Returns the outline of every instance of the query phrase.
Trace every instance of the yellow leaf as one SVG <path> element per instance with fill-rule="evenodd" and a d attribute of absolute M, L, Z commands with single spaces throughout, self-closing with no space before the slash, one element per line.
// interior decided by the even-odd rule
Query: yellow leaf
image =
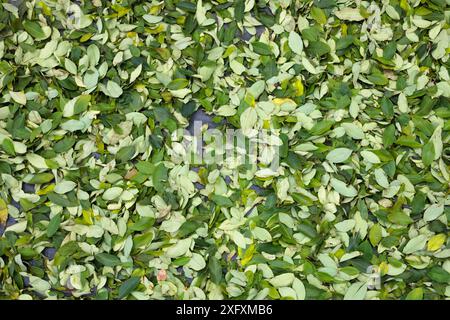
<path fill-rule="evenodd" d="M 0 197 L 0 225 L 5 225 L 8 217 L 8 210 L 6 202 L 2 199 Z"/>
<path fill-rule="evenodd" d="M 44 195 L 52 191 L 53 191 L 53 190 L 55 186 L 55 184 L 50 184 L 50 185 L 36 192 L 37 195 Z"/>
<path fill-rule="evenodd" d="M 48 16 L 52 15 L 52 12 L 50 8 L 42 1 L 41 0 L 38 4 L 42 9 L 43 13 Z"/>
<path fill-rule="evenodd" d="M 117 13 L 117 17 L 119 18 L 127 14 L 131 9 L 129 8 L 125 8 L 119 5 L 113 5 L 112 7 Z"/>
<path fill-rule="evenodd" d="M 252 258 L 254 254 L 255 250 L 255 246 L 253 243 L 252 246 L 251 244 L 247 250 L 246 250 L 244 255 L 241 261 L 242 266 L 245 266 Z"/>
<path fill-rule="evenodd" d="M 428 241 L 427 250 L 430 251 L 435 251 L 439 249 L 444 243 L 446 239 L 446 235 L 444 234 L 439 234 L 434 236 Z"/>
<path fill-rule="evenodd" d="M 383 262 L 385 261 L 381 262 L 379 266 L 379 270 L 382 276 L 383 275 L 387 274 L 387 273 L 389 269 L 389 265 L 385 262 Z"/>
<path fill-rule="evenodd" d="M 149 13 L 152 15 L 158 15 L 160 12 L 161 6 L 159 5 L 155 5 L 151 7 Z"/>
<path fill-rule="evenodd" d="M 163 24 L 159 24 L 156 28 L 152 29 L 150 28 L 146 28 L 145 31 L 151 34 L 157 34 L 162 32 L 166 30 L 165 26 Z"/>
<path fill-rule="evenodd" d="M 302 96 L 304 93 L 304 87 L 302 83 L 301 79 L 297 79 L 295 83 L 294 82 L 294 87 L 296 91 L 296 96 Z"/>
<path fill-rule="evenodd" d="M 400 3 L 400 7 L 407 12 L 410 10 L 410 7 L 407 0 L 401 0 Z"/>
<path fill-rule="evenodd" d="M 82 210 L 82 212 L 83 220 L 84 224 L 89 225 L 93 225 L 93 221 L 92 219 L 93 213 L 92 209 L 88 209 L 90 210 Z"/>
<path fill-rule="evenodd" d="M 344 23 L 345 24 L 341 24 L 341 30 L 342 30 L 341 32 L 343 36 L 346 36 L 347 34 L 347 30 L 348 28 L 346 24 Z"/>
<path fill-rule="evenodd" d="M 222 57 L 225 58 L 226 58 L 232 54 L 236 49 L 236 47 L 234 46 L 228 46 L 228 47 L 224 53 Z"/>
<path fill-rule="evenodd" d="M 85 42 L 89 40 L 93 35 L 92 33 L 87 33 L 85 34 L 81 37 L 79 41 L 81 42 Z"/>
<path fill-rule="evenodd" d="M 98 154 L 99 153 L 103 153 L 105 149 L 104 147 L 104 143 L 102 142 L 101 137 L 97 135 L 96 140 L 96 145 Z"/>
<path fill-rule="evenodd" d="M 339 259 L 345 254 L 345 250 L 344 250 L 341 248 L 339 249 L 335 252 L 334 256 Z"/>
<path fill-rule="evenodd" d="M 287 103 L 291 103 L 295 104 L 295 103 L 292 99 L 288 98 L 275 98 L 271 101 L 276 105 L 279 106 L 283 104 L 289 102 Z"/>

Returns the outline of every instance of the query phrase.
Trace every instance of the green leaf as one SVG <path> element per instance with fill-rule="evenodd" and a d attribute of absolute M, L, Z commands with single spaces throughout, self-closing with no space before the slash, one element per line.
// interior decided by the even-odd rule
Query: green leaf
<path fill-rule="evenodd" d="M 416 288 L 410 291 L 406 297 L 405 300 L 422 300 L 423 298 L 423 289 L 419 287 L 420 288 Z"/>
<path fill-rule="evenodd" d="M 422 212 L 424 210 L 426 202 L 426 196 L 422 191 L 421 193 L 420 191 L 416 193 L 411 203 L 411 209 L 413 214 L 418 214 Z"/>
<path fill-rule="evenodd" d="M 387 117 L 385 118 L 391 119 L 394 115 L 394 106 L 390 99 L 384 96 L 383 97 L 380 103 L 381 109 L 384 114 Z"/>
<path fill-rule="evenodd" d="M 215 202 L 219 207 L 231 207 L 233 206 L 233 202 L 227 197 L 226 197 L 219 195 L 213 195 L 211 198 L 211 200 Z"/>
<path fill-rule="evenodd" d="M 310 43 L 306 50 L 307 50 L 308 53 L 315 56 L 320 57 L 326 54 L 330 53 L 331 50 L 328 44 L 322 41 L 313 41 L 315 42 L 310 42 Z"/>
<path fill-rule="evenodd" d="M 151 232 L 144 233 L 139 235 L 135 235 L 133 238 L 133 248 L 137 251 L 140 247 L 148 245 L 152 241 L 154 237 L 154 233 L 150 231 Z"/>
<path fill-rule="evenodd" d="M 2 143 L 1 146 L 4 151 L 8 154 L 12 156 L 15 156 L 16 154 L 13 142 L 11 139 L 7 138 L 5 138 Z"/>
<path fill-rule="evenodd" d="M 21 248 L 18 250 L 22 258 L 22 259 L 26 260 L 30 260 L 39 255 L 39 253 L 35 252 L 37 251 L 31 248 Z"/>
<path fill-rule="evenodd" d="M 419 235 L 414 237 L 410 239 L 406 244 L 403 249 L 403 253 L 406 254 L 411 254 L 424 249 L 427 240 L 427 236 L 422 234 Z"/>
<path fill-rule="evenodd" d="M 348 35 L 337 39 L 336 44 L 336 50 L 341 50 L 346 49 L 351 45 L 353 44 L 354 40 L 354 36 L 352 35 Z"/>
<path fill-rule="evenodd" d="M 167 172 L 168 172 L 167 168 L 161 163 L 155 167 L 155 169 L 153 175 L 153 183 L 156 189 L 158 190 L 162 190 L 164 185 L 162 182 L 167 180 L 168 176 Z"/>
<path fill-rule="evenodd" d="M 358 282 L 351 285 L 345 294 L 344 299 L 345 300 L 362 300 L 365 298 L 367 291 L 367 283 Z"/>
<path fill-rule="evenodd" d="M 294 31 L 291 31 L 288 38 L 288 44 L 292 51 L 297 54 L 301 54 L 303 50 L 303 42 L 299 34 Z"/>
<path fill-rule="evenodd" d="M 34 21 L 25 20 L 22 24 L 23 24 L 24 29 L 33 37 L 36 39 L 42 39 L 46 37 L 46 36 L 43 30 L 38 22 Z"/>
<path fill-rule="evenodd" d="M 66 152 L 71 149 L 76 142 L 76 139 L 73 137 L 65 137 L 59 141 L 56 143 L 55 143 L 53 148 L 55 152 L 60 153 Z"/>
<path fill-rule="evenodd" d="M 314 125 L 311 129 L 310 132 L 310 134 L 316 136 L 324 134 L 329 131 L 334 123 L 334 121 L 330 120 L 322 120 Z"/>
<path fill-rule="evenodd" d="M 378 85 L 382 86 L 387 85 L 389 81 L 388 80 L 384 74 L 380 73 L 373 73 L 369 75 L 368 74 L 367 78 L 369 81 L 376 85 Z"/>
<path fill-rule="evenodd" d="M 211 280 L 214 283 L 219 285 L 222 280 L 223 275 L 222 272 L 222 268 L 220 262 L 215 256 L 211 256 L 209 259 L 208 264 L 208 270 L 210 274 Z"/>
<path fill-rule="evenodd" d="M 384 129 L 383 134 L 383 144 L 385 148 L 386 148 L 390 147 L 394 143 L 396 139 L 395 132 L 396 132 L 395 128 L 396 127 L 392 124 L 390 125 Z"/>
<path fill-rule="evenodd" d="M 373 246 L 377 246 L 380 241 L 381 241 L 382 237 L 382 229 L 380 225 L 378 224 L 374 224 L 370 230 L 369 235 L 369 239 L 371 243 Z"/>
<path fill-rule="evenodd" d="M 436 219 L 442 214 L 444 213 L 444 205 L 442 204 L 431 204 L 425 211 L 423 217 L 424 221 L 432 221 Z"/>
<path fill-rule="evenodd" d="M 74 207 L 78 206 L 78 202 L 77 200 L 73 201 L 62 195 L 60 195 L 54 192 L 51 192 L 47 193 L 47 196 L 50 201 L 55 204 L 64 207 Z"/>
<path fill-rule="evenodd" d="M 152 227 L 155 221 L 155 218 L 151 217 L 142 217 L 136 222 L 130 225 L 128 229 L 130 231 L 143 231 L 148 229 Z"/>
<path fill-rule="evenodd" d="M 400 225 L 405 225 L 405 226 L 410 224 L 414 221 L 405 213 L 400 211 L 396 211 L 388 215 L 388 220 L 393 223 Z"/>
<path fill-rule="evenodd" d="M 118 299 L 122 299 L 127 296 L 136 289 L 140 282 L 140 277 L 134 276 L 133 276 L 129 278 L 129 279 L 122 283 L 120 287 L 119 288 L 118 295 Z"/>
<path fill-rule="evenodd" d="M 302 233 L 308 237 L 312 239 L 314 239 L 316 236 L 317 238 L 317 231 L 313 227 L 308 224 L 304 223 L 298 225 L 298 231 Z"/>
<path fill-rule="evenodd" d="M 311 17 L 315 20 L 321 25 L 322 25 L 326 24 L 327 20 L 327 18 L 324 11 L 321 9 L 317 7 L 312 7 L 311 10 Z"/>
<path fill-rule="evenodd" d="M 154 173 L 155 167 L 153 164 L 147 161 L 139 161 L 136 165 L 136 167 L 138 170 L 140 172 L 147 175 L 151 175 Z"/>
<path fill-rule="evenodd" d="M 258 54 L 267 56 L 272 55 L 272 51 L 269 45 L 265 43 L 257 41 L 253 42 L 252 43 L 253 51 Z"/>
<path fill-rule="evenodd" d="M 180 78 L 172 81 L 167 85 L 167 88 L 170 90 L 177 90 L 182 89 L 188 86 L 189 82 L 187 79 Z"/>
<path fill-rule="evenodd" d="M 194 101 L 190 101 L 190 102 L 183 104 L 181 111 L 181 114 L 185 117 L 189 117 L 195 112 L 197 107 Z"/>
<path fill-rule="evenodd" d="M 422 160 L 424 165 L 426 166 L 430 166 L 433 161 L 435 157 L 435 154 L 434 145 L 432 141 L 430 141 L 424 145 L 422 149 Z"/>
<path fill-rule="evenodd" d="M 87 110 L 87 107 L 89 104 L 91 97 L 90 95 L 83 95 L 79 96 L 75 103 L 74 108 L 74 114 L 78 114 L 83 112 Z"/>
<path fill-rule="evenodd" d="M 198 229 L 201 225 L 201 223 L 194 221 L 187 220 L 187 221 L 183 223 L 178 231 L 178 235 L 180 238 L 184 238 L 188 236 Z"/>
<path fill-rule="evenodd" d="M 108 80 L 106 87 L 107 91 L 106 94 L 111 97 L 116 98 L 117 98 L 122 95 L 123 91 L 121 87 L 116 82 Z"/>
<path fill-rule="evenodd" d="M 179 258 L 178 258 L 172 261 L 172 265 L 177 266 L 182 266 L 187 264 L 192 259 L 189 257 L 181 257 Z"/>
<path fill-rule="evenodd" d="M 245 5 L 245 1 L 243 0 L 236 0 L 234 6 L 234 19 L 239 22 L 243 20 L 244 16 Z"/>
<path fill-rule="evenodd" d="M 121 264 L 121 263 L 120 259 L 116 256 L 111 254 L 102 252 L 102 253 L 95 255 L 95 259 L 100 263 L 105 266 L 112 267 L 116 266 Z"/>
<path fill-rule="evenodd" d="M 45 173 L 40 173 L 33 175 L 33 176 L 28 182 L 28 183 L 33 184 L 43 184 L 49 182 L 54 179 L 54 178 L 53 174 L 43 172 Z"/>
<path fill-rule="evenodd" d="M 312 199 L 307 197 L 307 196 L 297 193 L 292 193 L 291 195 L 295 202 L 299 203 L 301 205 L 310 206 L 314 203 Z"/>
<path fill-rule="evenodd" d="M 439 283 L 448 284 L 450 281 L 450 273 L 438 266 L 434 266 L 429 270 L 427 274 L 432 280 L 437 282 Z"/>
<path fill-rule="evenodd" d="M 357 195 L 357 191 L 355 187 L 351 185 L 348 185 L 344 182 L 338 179 L 332 178 L 330 180 L 330 184 L 333 188 L 337 192 L 345 197 L 354 197 Z"/>
<path fill-rule="evenodd" d="M 352 150 L 347 148 L 337 148 L 332 150 L 327 154 L 326 158 L 327 160 L 333 163 L 340 163 L 344 162 L 351 156 L 352 152 Z"/>
<path fill-rule="evenodd" d="M 304 161 L 299 155 L 294 152 L 290 151 L 289 151 L 287 156 L 284 160 L 288 166 L 296 170 L 300 170 L 302 168 L 302 164 Z"/>
<path fill-rule="evenodd" d="M 415 138 L 411 136 L 407 136 L 403 135 L 397 139 L 395 143 L 398 145 L 405 146 L 413 148 L 419 148 L 423 145 L 421 143 L 417 142 Z"/>
<path fill-rule="evenodd" d="M 132 159 L 135 153 L 135 147 L 132 145 L 128 146 L 126 146 L 121 148 L 117 153 L 115 157 L 118 162 L 118 163 L 122 163 L 127 162 Z"/>
<path fill-rule="evenodd" d="M 59 228 L 61 221 L 61 214 L 56 214 L 50 221 L 47 228 L 47 236 L 50 237 L 51 237 L 56 233 Z"/>
<path fill-rule="evenodd" d="M 54 258 L 54 263 L 57 267 L 61 265 L 65 262 L 69 260 L 73 259 L 73 255 L 80 249 L 77 242 L 73 241 L 69 241 L 60 247 L 57 251 Z"/>

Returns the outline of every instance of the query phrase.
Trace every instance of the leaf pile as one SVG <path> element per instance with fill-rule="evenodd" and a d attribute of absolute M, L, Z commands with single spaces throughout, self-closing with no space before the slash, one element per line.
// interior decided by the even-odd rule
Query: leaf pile
<path fill-rule="evenodd" d="M 450 91 L 449 60 L 450 44 L 448 0 L 335 1 L 323 0 L 109 1 L 37 0 L 0 4 L 0 298 L 5 299 L 438 299 L 450 298 L 449 196 L 450 170 Z M 186 151 L 177 132 L 188 127 L 198 115 L 209 115 L 209 127 L 273 131 L 277 137 L 257 161 L 240 165 L 232 162 L 191 165 L 185 161 Z M 268 169 L 273 145 L 280 147 L 280 167 L 275 171 Z M 221 152 L 214 139 L 205 139 L 205 150 Z"/>

